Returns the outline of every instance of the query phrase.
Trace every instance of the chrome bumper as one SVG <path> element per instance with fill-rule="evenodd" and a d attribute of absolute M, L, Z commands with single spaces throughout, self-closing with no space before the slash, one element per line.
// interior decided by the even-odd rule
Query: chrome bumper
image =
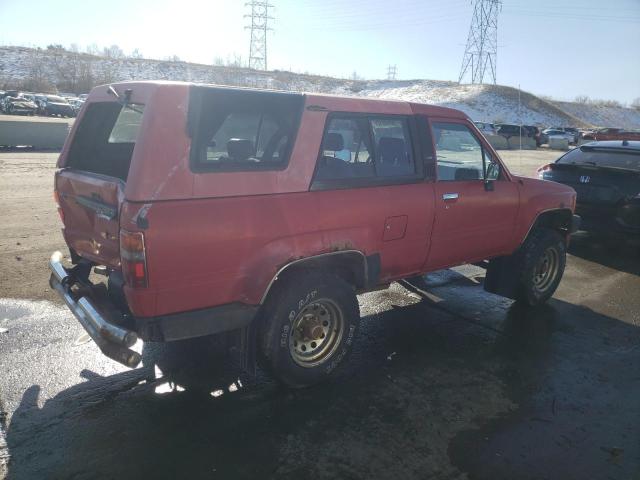
<path fill-rule="evenodd" d="M 61 264 L 62 256 L 61 252 L 53 252 L 49 264 L 52 274 L 50 278 L 50 286 L 58 293 L 86 331 L 103 353 L 108 357 L 128 367 L 135 368 L 141 361 L 141 355 L 130 349 L 137 341 L 138 337 L 136 333 L 108 321 L 96 308 L 91 299 L 86 296 L 81 296 L 76 300 L 74 295 L 71 291 L 71 287 L 76 281 Z"/>

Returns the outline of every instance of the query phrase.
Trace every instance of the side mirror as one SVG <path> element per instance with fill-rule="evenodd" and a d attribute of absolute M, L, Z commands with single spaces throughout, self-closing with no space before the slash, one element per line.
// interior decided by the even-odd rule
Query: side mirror
<path fill-rule="evenodd" d="M 494 161 L 492 161 L 487 165 L 486 169 L 484 183 L 485 191 L 494 191 L 494 181 L 498 179 L 500 175 L 500 164 Z"/>
<path fill-rule="evenodd" d="M 492 161 L 487 164 L 485 176 L 485 180 L 490 181 L 496 180 L 500 177 L 501 169 L 500 164 L 494 161 Z"/>
<path fill-rule="evenodd" d="M 484 187 L 485 191 L 494 191 L 494 180 L 485 179 L 484 182 Z"/>

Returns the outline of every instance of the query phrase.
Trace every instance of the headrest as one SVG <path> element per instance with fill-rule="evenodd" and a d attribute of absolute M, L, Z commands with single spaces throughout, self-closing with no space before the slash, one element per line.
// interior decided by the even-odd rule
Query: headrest
<path fill-rule="evenodd" d="M 238 161 L 243 161 L 249 159 L 253 154 L 253 144 L 250 140 L 246 139 L 234 138 L 230 138 L 227 143 L 227 151 L 230 159 Z"/>
<path fill-rule="evenodd" d="M 405 142 L 403 139 L 391 137 L 381 137 L 378 142 L 378 150 L 381 163 L 399 163 L 408 161 Z"/>
<path fill-rule="evenodd" d="M 334 151 L 338 151 L 343 150 L 344 146 L 344 141 L 343 137 L 340 133 L 330 132 L 325 135 L 323 146 L 323 150 Z"/>
<path fill-rule="evenodd" d="M 480 180 L 480 172 L 478 169 L 470 168 L 456 168 L 455 173 L 455 180 Z"/>

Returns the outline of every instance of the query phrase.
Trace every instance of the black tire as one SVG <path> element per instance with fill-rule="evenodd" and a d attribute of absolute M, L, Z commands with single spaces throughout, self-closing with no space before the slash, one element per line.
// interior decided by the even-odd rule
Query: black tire
<path fill-rule="evenodd" d="M 531 232 L 519 253 L 518 272 L 519 283 L 516 300 L 532 306 L 536 306 L 545 303 L 555 292 L 561 280 L 566 264 L 566 242 L 558 232 L 547 228 L 539 228 Z"/>
<path fill-rule="evenodd" d="M 263 355 L 267 368 L 276 378 L 289 387 L 298 388 L 309 386 L 325 380 L 348 357 L 359 327 L 360 318 L 359 309 L 354 287 L 338 276 L 320 271 L 303 270 L 291 274 L 274 287 L 275 291 L 270 294 L 261 313 L 261 336 L 260 341 Z"/>

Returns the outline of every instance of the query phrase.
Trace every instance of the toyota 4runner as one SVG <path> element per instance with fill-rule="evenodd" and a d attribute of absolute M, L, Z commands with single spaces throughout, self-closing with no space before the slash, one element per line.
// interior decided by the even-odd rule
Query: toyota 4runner
<path fill-rule="evenodd" d="M 391 282 L 466 263 L 486 264 L 485 290 L 533 305 L 543 303 L 554 293 L 564 271 L 567 241 L 580 219 L 573 215 L 576 193 L 564 185 L 512 175 L 466 114 L 452 109 L 413 103 L 163 82 L 134 82 L 95 87 L 82 109 L 59 158 L 55 181 L 55 196 L 72 265 L 64 266 L 62 253 L 55 252 L 50 260 L 51 284 L 105 355 L 132 368 L 142 359 L 131 347 L 138 340 L 165 342 L 233 331 L 242 332 L 247 358 L 261 358 L 277 378 L 291 386 L 306 386 L 324 378 L 346 359 L 359 329 L 358 292 L 387 287 Z"/>

